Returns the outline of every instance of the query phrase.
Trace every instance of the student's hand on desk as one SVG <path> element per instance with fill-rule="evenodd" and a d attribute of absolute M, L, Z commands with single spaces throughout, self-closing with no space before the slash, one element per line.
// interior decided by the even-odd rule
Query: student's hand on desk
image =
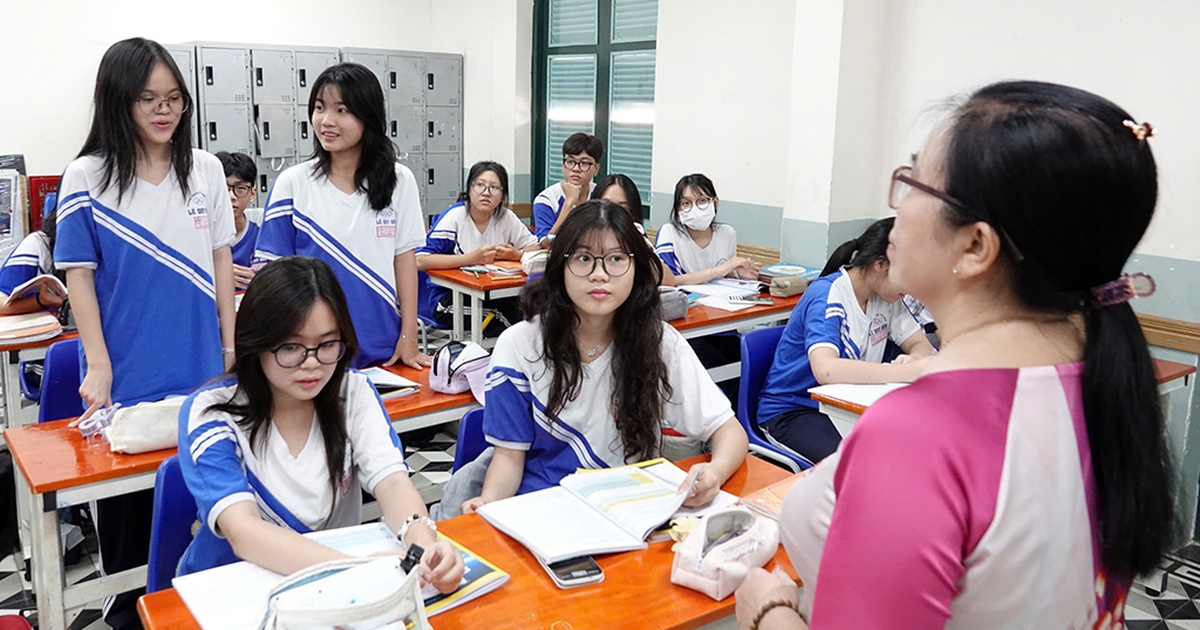
<path fill-rule="evenodd" d="M 255 275 L 254 269 L 250 267 L 246 267 L 235 264 L 232 265 L 234 274 L 235 284 L 237 289 L 246 289 L 248 285 Z"/>
<path fill-rule="evenodd" d="M 61 306 L 64 300 L 64 296 L 62 295 L 48 283 L 42 285 L 39 291 L 37 301 L 45 308 Z"/>
<path fill-rule="evenodd" d="M 390 366 L 399 361 L 406 365 L 417 369 L 421 369 L 432 365 L 432 357 L 421 352 L 416 341 L 405 336 L 401 336 L 397 343 L 393 355 L 383 366 Z"/>
<path fill-rule="evenodd" d="M 700 470 L 689 497 L 682 503 L 686 507 L 695 507 L 705 505 L 712 501 L 717 495 L 720 489 L 720 480 L 715 469 L 706 463 L 698 463 L 689 470 L 689 472 L 699 466 Z"/>
<path fill-rule="evenodd" d="M 494 262 L 498 256 L 498 248 L 494 245 L 485 245 L 472 252 L 472 260 L 473 264 L 490 264 Z"/>
<path fill-rule="evenodd" d="M 465 570 L 462 556 L 452 544 L 444 540 L 440 540 L 426 547 L 421 559 L 421 578 L 424 582 L 433 584 L 441 593 L 448 594 L 457 589 L 461 582 Z"/>
<path fill-rule="evenodd" d="M 752 568 L 735 593 L 736 601 L 736 617 L 739 629 L 748 629 L 750 624 L 768 602 L 779 600 L 786 601 L 798 606 L 799 597 L 796 585 L 786 573 L 777 566 L 771 573 L 759 567 Z M 767 618 L 776 619 L 781 622 L 791 622 L 786 625 L 773 624 L 769 627 L 807 628 L 797 612 L 785 606 L 779 606 L 763 617 L 761 622 L 764 626 Z"/>
<path fill-rule="evenodd" d="M 510 244 L 505 243 L 496 246 L 496 252 L 495 259 L 500 260 L 517 261 L 521 260 L 522 253 Z"/>
<path fill-rule="evenodd" d="M 462 515 L 471 514 L 488 502 L 481 497 L 475 497 L 462 503 L 461 508 Z"/>
<path fill-rule="evenodd" d="M 902 365 L 916 361 L 916 359 L 910 355 L 905 354 L 901 354 L 896 357 L 892 362 L 892 364 L 897 365 Z"/>
<path fill-rule="evenodd" d="M 111 368 L 93 367 L 89 365 L 86 376 L 83 380 L 79 389 L 79 394 L 88 407 L 84 413 L 76 420 L 72 422 L 70 426 L 75 426 L 84 420 L 88 419 L 98 410 L 112 405 L 111 392 L 112 377 Z"/>

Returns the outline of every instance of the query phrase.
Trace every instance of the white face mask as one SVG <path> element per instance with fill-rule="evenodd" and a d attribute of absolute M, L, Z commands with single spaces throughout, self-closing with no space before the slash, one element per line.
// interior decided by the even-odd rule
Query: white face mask
<path fill-rule="evenodd" d="M 715 218 L 715 204 L 711 204 L 706 208 L 702 209 L 694 205 L 691 209 L 679 211 L 679 217 L 682 223 L 687 227 L 694 230 L 707 230 Z"/>

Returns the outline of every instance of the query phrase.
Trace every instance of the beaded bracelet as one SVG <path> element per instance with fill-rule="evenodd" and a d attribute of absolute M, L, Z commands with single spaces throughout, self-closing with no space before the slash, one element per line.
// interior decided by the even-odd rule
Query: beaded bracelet
<path fill-rule="evenodd" d="M 755 616 L 749 626 L 749 630 L 757 630 L 760 623 L 767 613 L 778 607 L 787 607 L 799 614 L 798 608 L 797 604 L 791 602 L 783 599 L 772 600 L 763 605 L 763 606 Z"/>
<path fill-rule="evenodd" d="M 423 516 L 419 514 L 413 514 L 403 524 L 397 534 L 397 538 L 401 544 L 406 547 L 409 545 L 405 541 L 405 537 L 411 525 L 415 523 L 421 523 L 434 532 L 438 530 L 435 522 L 427 516 Z"/>

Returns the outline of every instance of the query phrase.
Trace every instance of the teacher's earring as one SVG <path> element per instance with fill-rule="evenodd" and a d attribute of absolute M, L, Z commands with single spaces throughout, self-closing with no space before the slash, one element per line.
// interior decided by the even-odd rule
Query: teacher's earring
<path fill-rule="evenodd" d="M 952 270 L 952 272 L 954 275 L 958 275 L 959 273 L 959 269 L 956 265 Z"/>

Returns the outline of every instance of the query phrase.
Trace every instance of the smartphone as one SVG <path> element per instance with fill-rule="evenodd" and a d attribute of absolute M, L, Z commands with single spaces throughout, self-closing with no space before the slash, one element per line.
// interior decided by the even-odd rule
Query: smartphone
<path fill-rule="evenodd" d="M 753 295 L 747 295 L 743 296 L 731 296 L 726 299 L 732 303 L 768 304 L 774 304 L 772 297 Z"/>
<path fill-rule="evenodd" d="M 565 589 L 602 582 L 604 578 L 603 571 L 591 556 L 582 556 L 548 564 L 539 558 L 539 562 L 559 588 Z"/>

